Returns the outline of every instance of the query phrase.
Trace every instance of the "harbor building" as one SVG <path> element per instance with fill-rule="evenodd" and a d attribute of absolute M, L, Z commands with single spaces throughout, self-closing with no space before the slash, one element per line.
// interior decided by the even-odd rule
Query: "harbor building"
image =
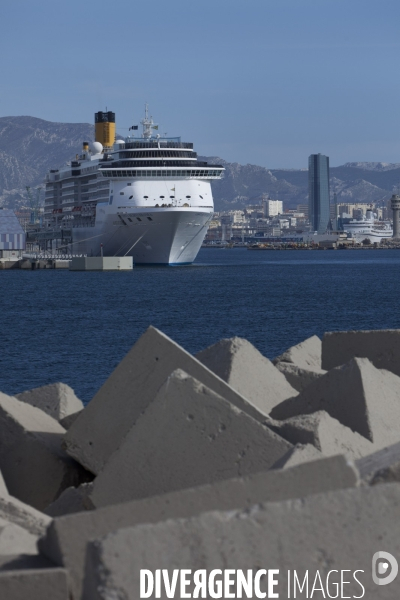
<path fill-rule="evenodd" d="M 308 173 L 309 187 L 309 219 L 311 223 L 312 230 L 320 234 L 324 234 L 328 229 L 330 218 L 330 197 L 329 174 L 329 157 L 320 154 L 313 154 L 309 156 L 309 169 Z"/>
<path fill-rule="evenodd" d="M 283 202 L 279 200 L 264 199 L 262 200 L 263 212 L 263 216 L 266 217 L 271 217 L 276 216 L 283 213 Z"/>
<path fill-rule="evenodd" d="M 5 208 L 0 208 L 0 258 L 8 258 L 20 255 L 23 250 L 25 250 L 25 234 L 13 210 Z"/>

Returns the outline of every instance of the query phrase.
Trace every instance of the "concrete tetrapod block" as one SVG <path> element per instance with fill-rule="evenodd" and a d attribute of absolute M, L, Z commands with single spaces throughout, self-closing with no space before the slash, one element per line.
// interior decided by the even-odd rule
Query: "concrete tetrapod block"
<path fill-rule="evenodd" d="M 32 570 L 18 570 L 0 573 L 0 598 L 6 600 L 43 600 L 47 599 L 56 600 L 68 600 L 67 575 L 65 569 L 34 569 Z"/>
<path fill-rule="evenodd" d="M 82 410 L 84 407 L 82 402 L 77 397 L 71 387 L 63 383 L 56 383 L 44 386 L 20 393 L 14 396 L 18 399 L 40 409 L 45 412 L 56 420 L 59 421 L 72 414 Z"/>
<path fill-rule="evenodd" d="M 3 497 L 8 495 L 8 491 L 2 474 L 0 470 L 0 497 Z"/>
<path fill-rule="evenodd" d="M 0 553 L 0 572 L 18 570 L 16 569 L 23 570 L 55 568 L 57 566 L 51 561 L 42 555 L 36 554 L 3 555 L 1 555 Z"/>
<path fill-rule="evenodd" d="M 142 498 L 260 471 L 269 469 L 292 445 L 195 379 L 178 369 L 172 373 L 155 398 L 125 437 L 119 448 L 115 451 L 93 483 L 93 491 L 90 497 L 95 507 Z"/>
<path fill-rule="evenodd" d="M 49 517 L 31 507 L 8 495 L 5 497 L 0 496 L 0 555 L 37 554 L 37 541 L 45 532 L 47 527 L 51 521 Z"/>
<path fill-rule="evenodd" d="M 390 371 L 399 376 L 400 376 L 400 330 L 376 330 L 374 331 L 351 331 L 331 332 L 325 333 L 322 342 L 322 368 L 329 370 L 337 366 L 344 364 L 354 357 L 362 357 L 367 358 L 373 363 L 376 368 L 385 369 Z"/>
<path fill-rule="evenodd" d="M 62 427 L 66 430 L 68 430 L 78 417 L 82 411 L 80 410 L 78 411 L 70 414 L 63 418 L 59 421 Z"/>
<path fill-rule="evenodd" d="M 93 509 L 93 503 L 88 499 L 93 487 L 93 483 L 85 483 L 78 487 L 70 487 L 63 491 L 57 500 L 44 510 L 45 514 L 53 517 L 66 515 Z"/>
<path fill-rule="evenodd" d="M 29 533 L 27 530 L 0 517 L 0 556 L 11 555 L 33 555 L 37 554 L 37 542 L 38 538 Z"/>
<path fill-rule="evenodd" d="M 196 358 L 243 396 L 248 399 L 255 405 L 262 408 L 263 412 L 268 414 L 272 408 L 284 400 L 297 395 L 296 390 L 288 382 L 285 376 L 280 373 L 269 360 L 265 357 L 248 341 L 238 337 L 224 339 L 197 354 Z"/>
<path fill-rule="evenodd" d="M 200 381 L 233 404 L 256 419 L 263 421 L 266 415 L 263 411 L 241 396 L 199 361 L 165 335 L 153 327 L 149 327 L 128 353 L 67 432 L 64 441 L 67 452 L 91 472 L 97 475 L 111 455 L 119 446 L 122 440 L 148 405 L 155 397 L 161 386 L 175 369 L 180 368 Z"/>
<path fill-rule="evenodd" d="M 303 342 L 290 348 L 281 355 L 274 359 L 273 363 L 280 372 L 285 376 L 287 380 L 297 391 L 301 392 L 316 379 L 317 379 L 327 372 L 321 368 L 321 341 L 318 337 L 314 335 Z"/>
<path fill-rule="evenodd" d="M 378 483 L 395 482 L 395 481 L 400 482 L 400 442 L 358 460 L 356 464 L 362 479 L 367 483 L 374 485 Z"/>
<path fill-rule="evenodd" d="M 277 363 L 284 362 L 292 364 L 302 369 L 320 371 L 322 368 L 321 360 L 322 348 L 321 340 L 315 334 L 313 336 L 287 350 L 281 355 L 275 358 L 272 362 L 276 365 Z"/>
<path fill-rule="evenodd" d="M 79 465 L 65 455 L 61 448 L 61 443 L 65 431 L 58 422 L 39 409 L 4 394 L 0 393 L 0 466 L 9 494 L 40 510 L 46 508 L 66 488 L 88 480 L 89 474 Z"/>
<path fill-rule="evenodd" d="M 173 569 L 192 569 L 191 577 L 194 570 L 205 569 L 208 576 L 213 569 L 239 569 L 247 576 L 247 569 L 253 569 L 253 577 L 259 569 L 279 569 L 274 578 L 278 582 L 273 591 L 279 598 L 296 597 L 300 598 L 333 597 L 343 589 L 342 597 L 362 597 L 383 600 L 398 600 L 399 588 L 396 582 L 379 588 L 372 580 L 371 569 L 372 558 L 381 547 L 397 558 L 400 554 L 400 486 L 394 483 L 378 486 L 340 490 L 293 500 L 261 504 L 245 511 L 211 512 L 189 519 L 170 520 L 154 524 L 145 524 L 120 530 L 89 544 L 83 600 L 101 600 L 112 597 L 116 589 L 122 599 L 133 600 L 140 597 L 140 569 L 148 569 L 154 574 L 157 569 L 167 569 L 171 577 Z M 301 596 L 296 586 L 297 595 L 293 593 L 294 569 L 301 586 L 308 570 L 308 580 Z M 260 590 L 270 597 L 266 585 L 269 580 L 265 576 Z M 290 571 L 290 597 L 288 593 L 288 571 Z M 167 598 L 164 586 L 159 598 Z M 179 597 L 179 587 L 174 597 Z M 221 597 L 229 597 L 222 591 Z M 236 587 L 229 589 L 230 594 Z"/>
<path fill-rule="evenodd" d="M 281 372 L 292 387 L 299 392 L 301 392 L 313 382 L 326 373 L 326 371 L 320 370 L 307 370 L 286 362 L 279 362 L 274 366 Z"/>
<path fill-rule="evenodd" d="M 362 436 L 354 432 L 329 415 L 326 411 L 319 411 L 308 415 L 302 415 L 282 421 L 269 421 L 268 425 L 274 431 L 293 444 L 312 444 L 325 456 L 332 456 L 339 453 L 343 454 L 351 459 L 356 459 L 368 455 L 375 449 L 373 444 Z"/>
<path fill-rule="evenodd" d="M 280 500 L 295 497 L 301 497 L 330 490 L 355 486 L 358 481 L 358 475 L 352 466 L 342 456 L 338 456 L 280 471 L 271 471 L 253 474 L 242 478 L 228 480 L 131 502 L 102 508 L 95 511 L 77 514 L 54 519 L 47 532 L 46 537 L 41 540 L 39 545 L 43 553 L 57 564 L 66 568 L 70 574 L 71 590 L 74 600 L 80 599 L 83 581 L 85 552 L 88 541 L 101 537 L 118 529 L 143 523 L 153 523 L 172 518 L 187 517 L 194 516 L 214 509 L 227 510 L 239 508 L 248 508 L 263 501 Z"/>
<path fill-rule="evenodd" d="M 274 469 L 285 469 L 289 468 L 317 460 L 324 460 L 324 456 L 313 444 L 297 444 L 291 449 L 271 467 Z"/>
<path fill-rule="evenodd" d="M 368 359 L 355 358 L 344 365 L 337 367 L 310 385 L 297 397 L 283 402 L 271 411 L 271 418 L 283 420 L 297 415 L 308 414 L 321 410 L 325 410 L 332 416 L 351 429 L 373 442 L 376 450 L 400 440 L 400 378 L 388 371 L 376 369 Z"/>

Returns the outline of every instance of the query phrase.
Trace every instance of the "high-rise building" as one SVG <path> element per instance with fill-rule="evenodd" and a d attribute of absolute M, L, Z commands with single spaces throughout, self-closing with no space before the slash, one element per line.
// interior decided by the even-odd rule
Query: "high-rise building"
<path fill-rule="evenodd" d="M 262 200 L 263 210 L 263 216 L 266 217 L 276 216 L 283 213 L 283 202 L 278 200 L 264 199 Z"/>
<path fill-rule="evenodd" d="M 309 182 L 309 218 L 313 231 L 320 233 L 325 233 L 328 229 L 330 218 L 330 198 L 329 175 L 329 157 L 319 154 L 314 154 L 309 156 L 309 170 L 308 174 Z"/>

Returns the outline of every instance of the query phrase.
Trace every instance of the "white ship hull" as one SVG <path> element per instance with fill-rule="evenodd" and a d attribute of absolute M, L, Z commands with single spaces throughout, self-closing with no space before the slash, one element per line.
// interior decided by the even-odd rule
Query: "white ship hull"
<path fill-rule="evenodd" d="M 343 218 L 343 230 L 358 243 L 360 243 L 367 238 L 372 243 L 380 243 L 382 239 L 393 238 L 393 230 L 389 222 L 375 222 L 375 216 L 371 210 L 366 211 L 368 216 L 358 219 Z"/>
<path fill-rule="evenodd" d="M 365 239 L 369 239 L 371 243 L 380 243 L 384 239 L 391 239 L 393 236 L 393 229 L 381 230 L 377 229 L 375 230 L 371 229 L 371 230 L 363 232 L 358 232 L 353 235 L 357 242 L 361 242 Z"/>
<path fill-rule="evenodd" d="M 116 212 L 106 205 L 98 205 L 97 209 L 99 218 L 96 222 L 95 227 L 73 229 L 73 243 L 68 250 L 75 254 L 86 254 L 90 256 L 98 256 L 103 252 L 104 256 L 132 256 L 135 264 L 156 264 L 179 265 L 192 263 L 196 257 L 206 234 L 209 223 L 212 217 L 212 211 L 193 208 L 170 207 L 167 211 L 160 209 L 149 209 L 132 207 L 124 212 Z"/>

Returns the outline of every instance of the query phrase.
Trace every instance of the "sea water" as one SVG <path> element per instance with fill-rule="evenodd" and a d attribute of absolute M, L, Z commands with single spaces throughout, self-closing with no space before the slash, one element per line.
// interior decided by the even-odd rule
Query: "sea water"
<path fill-rule="evenodd" d="M 248 339 L 267 357 L 273 358 L 289 347 L 314 334 L 322 336 L 325 331 L 363 329 L 400 328 L 400 252 L 395 250 L 323 251 L 293 250 L 269 251 L 249 251 L 245 249 L 216 249 L 201 249 L 194 265 L 183 267 L 137 267 L 131 272 L 72 272 L 61 270 L 0 270 L 0 391 L 12 394 L 57 381 L 68 383 L 84 402 L 88 402 L 139 337 L 151 325 L 157 327 L 190 352 L 195 353 L 223 338 L 238 336 Z"/>

